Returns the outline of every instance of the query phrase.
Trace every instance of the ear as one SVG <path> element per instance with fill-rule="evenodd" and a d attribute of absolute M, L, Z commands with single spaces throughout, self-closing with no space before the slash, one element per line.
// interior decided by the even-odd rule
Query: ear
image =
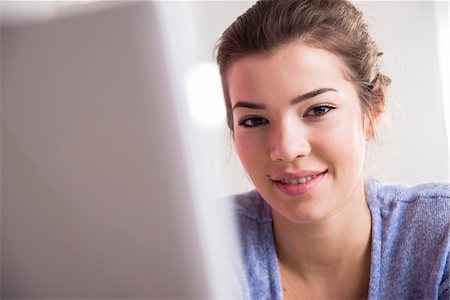
<path fill-rule="evenodd" d="M 375 128 L 374 122 L 371 118 L 371 117 L 366 114 L 364 116 L 363 122 L 365 137 L 366 141 L 368 141 L 374 138 L 375 134 Z"/>
<path fill-rule="evenodd" d="M 364 118 L 364 126 L 366 138 L 366 140 L 370 140 L 376 137 L 376 133 L 379 126 L 380 125 L 382 116 L 384 112 L 385 106 L 385 97 L 383 97 L 376 103 L 376 107 L 373 107 L 372 110 L 365 113 Z"/>
<path fill-rule="evenodd" d="M 376 137 L 376 133 L 380 123 L 381 117 L 375 117 L 377 118 L 371 117 L 365 117 L 366 121 L 365 122 L 365 133 L 366 141 L 368 141 L 375 138 Z"/>

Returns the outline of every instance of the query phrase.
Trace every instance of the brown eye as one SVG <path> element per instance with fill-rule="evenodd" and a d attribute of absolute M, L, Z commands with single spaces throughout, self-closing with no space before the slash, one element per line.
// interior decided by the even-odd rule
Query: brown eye
<path fill-rule="evenodd" d="M 335 108 L 329 105 L 321 105 L 312 108 L 308 110 L 305 114 L 306 117 L 320 117 L 326 114 L 330 111 L 334 109 L 336 109 Z"/>
<path fill-rule="evenodd" d="M 268 123 L 268 122 L 265 118 L 257 117 L 249 117 L 241 120 L 238 124 L 240 126 L 247 128 L 251 128 L 260 126 Z"/>

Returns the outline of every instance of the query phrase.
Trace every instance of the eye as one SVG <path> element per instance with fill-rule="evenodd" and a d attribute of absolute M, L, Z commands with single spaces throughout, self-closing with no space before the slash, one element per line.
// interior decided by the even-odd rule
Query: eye
<path fill-rule="evenodd" d="M 307 117 L 319 117 L 323 116 L 333 109 L 335 109 L 335 107 L 328 105 L 320 105 L 310 109 L 306 112 L 304 116 Z"/>
<path fill-rule="evenodd" d="M 268 124 L 268 120 L 264 118 L 260 117 L 248 117 L 244 118 L 240 121 L 239 121 L 238 125 L 243 127 L 246 128 L 252 128 L 260 126 L 266 124 Z"/>

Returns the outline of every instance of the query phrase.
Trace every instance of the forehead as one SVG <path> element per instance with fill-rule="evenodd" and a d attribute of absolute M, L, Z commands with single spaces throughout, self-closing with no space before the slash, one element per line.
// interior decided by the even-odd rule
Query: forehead
<path fill-rule="evenodd" d="M 244 56 L 233 63 L 228 72 L 228 84 L 231 102 L 239 100 L 253 98 L 259 98 L 268 96 L 275 97 L 294 97 L 299 93 L 304 93 L 314 89 L 326 87 L 334 88 L 345 83 L 348 84 L 345 78 L 343 64 L 337 56 L 326 50 L 309 46 L 299 43 L 292 43 L 281 47 L 270 53 L 258 54 Z"/>

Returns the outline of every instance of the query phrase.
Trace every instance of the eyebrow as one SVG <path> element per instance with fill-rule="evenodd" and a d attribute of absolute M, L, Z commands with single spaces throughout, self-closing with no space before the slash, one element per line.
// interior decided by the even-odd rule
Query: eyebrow
<path fill-rule="evenodd" d="M 306 100 L 317 96 L 323 93 L 330 92 L 328 91 L 333 91 L 337 92 L 335 89 L 331 88 L 321 88 L 314 90 L 302 95 L 296 97 L 288 102 L 292 105 L 294 105 Z M 266 109 L 266 105 L 262 104 L 243 101 L 239 101 L 232 107 L 232 110 L 239 108 L 262 109 Z"/>

